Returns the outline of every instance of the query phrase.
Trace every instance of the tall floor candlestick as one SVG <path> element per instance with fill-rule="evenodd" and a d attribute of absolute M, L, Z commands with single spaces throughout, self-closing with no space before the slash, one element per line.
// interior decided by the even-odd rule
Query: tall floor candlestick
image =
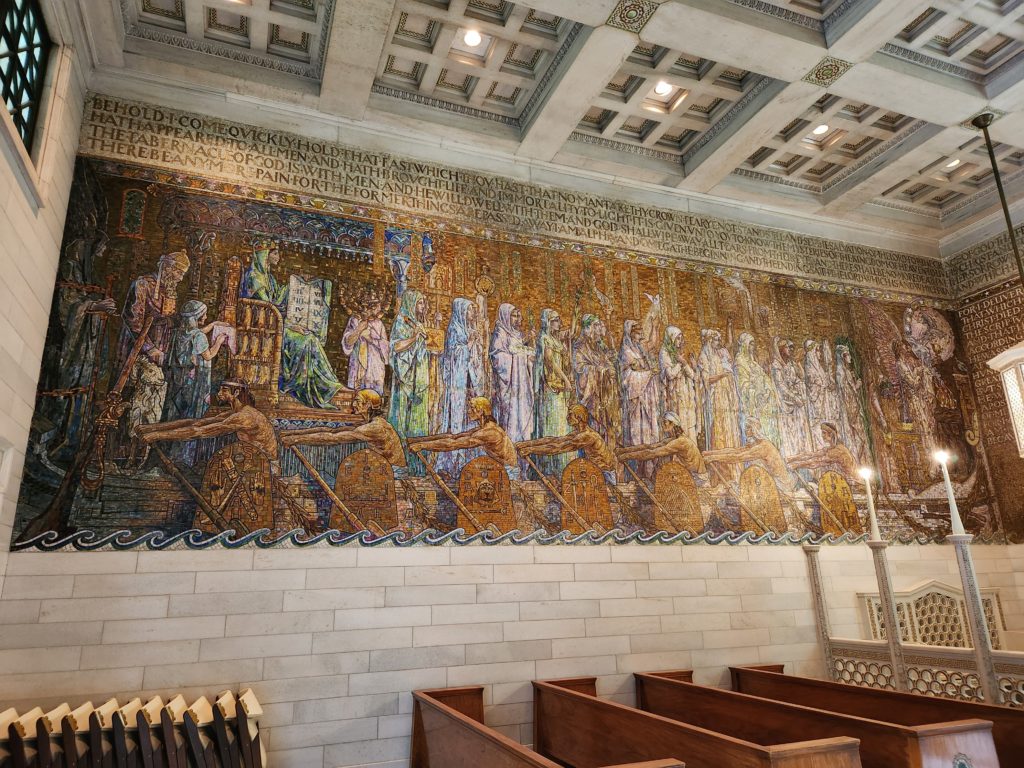
<path fill-rule="evenodd" d="M 832 651 L 830 622 L 825 597 L 824 583 L 821 572 L 819 559 L 820 545 L 812 544 L 804 544 L 803 548 L 806 558 L 818 634 L 819 642 L 824 658 L 826 673 L 833 681 L 842 682 L 837 673 L 834 656 Z"/>
<path fill-rule="evenodd" d="M 873 473 L 870 468 L 864 467 L 860 469 L 860 474 L 865 483 L 869 516 L 870 541 L 881 541 L 881 536 L 878 524 L 872 489 L 872 483 Z"/>
<path fill-rule="evenodd" d="M 952 534 L 957 535 L 962 535 L 966 533 L 957 505 L 953 488 L 947 466 L 950 457 L 948 453 L 944 451 L 939 451 L 935 453 L 934 457 L 940 466 L 946 490 L 951 519 L 951 526 Z"/>
<path fill-rule="evenodd" d="M 902 629 L 897 614 L 895 597 L 887 555 L 888 542 L 881 537 L 871 488 L 873 473 L 870 468 L 865 467 L 860 470 L 860 475 L 864 479 L 867 495 L 870 528 L 871 534 L 867 543 L 872 553 L 882 612 L 882 618 L 891 661 L 894 687 L 898 690 L 904 691 L 909 689 L 907 670 L 902 645 Z"/>
<path fill-rule="evenodd" d="M 975 573 L 970 547 L 974 535 L 966 533 L 957 507 L 953 488 L 947 468 L 949 454 L 944 451 L 937 451 L 934 456 L 941 468 L 950 508 L 952 532 L 946 539 L 954 546 L 963 589 L 978 675 L 985 702 L 998 705 L 1002 703 L 992 655 L 991 638 Z"/>

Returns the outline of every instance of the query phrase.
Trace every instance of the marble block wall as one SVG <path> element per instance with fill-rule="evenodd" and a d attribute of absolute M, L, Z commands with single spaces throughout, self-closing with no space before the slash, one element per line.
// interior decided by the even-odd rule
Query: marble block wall
<path fill-rule="evenodd" d="M 11 556 L 0 606 L 0 703 L 22 706 L 183 691 L 187 697 L 214 694 L 228 687 L 252 686 L 266 709 L 262 721 L 274 767 L 406 766 L 412 689 L 477 684 L 486 685 L 486 723 L 525 743 L 532 741 L 531 679 L 597 674 L 601 695 L 632 702 L 632 672 L 694 667 L 699 683 L 726 684 L 728 664 L 784 663 L 790 673 L 823 675 L 803 551 L 798 546 L 714 546 L 498 546 L 156 552 L 16 553 Z M 869 549 L 855 545 L 823 547 L 820 554 L 835 635 L 863 636 L 855 592 L 875 590 Z M 1024 629 L 1020 584 L 1024 570 L 1024 546 L 980 546 L 975 549 L 982 586 L 999 586 L 1008 629 Z M 895 588 L 903 590 L 932 577 L 957 585 L 952 548 L 934 545 L 891 548 Z"/>

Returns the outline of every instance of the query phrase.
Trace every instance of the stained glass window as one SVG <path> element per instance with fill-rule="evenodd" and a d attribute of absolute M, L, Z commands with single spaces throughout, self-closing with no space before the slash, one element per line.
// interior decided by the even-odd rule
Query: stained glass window
<path fill-rule="evenodd" d="M 0 80 L 3 101 L 25 146 L 30 150 L 41 102 L 47 62 L 51 46 L 38 0 L 0 0 Z"/>

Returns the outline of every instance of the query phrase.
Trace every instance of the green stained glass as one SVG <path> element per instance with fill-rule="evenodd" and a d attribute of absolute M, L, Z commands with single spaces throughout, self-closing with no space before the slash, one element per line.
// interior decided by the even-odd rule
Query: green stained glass
<path fill-rule="evenodd" d="M 47 63 L 52 45 L 46 30 L 38 0 L 0 0 L 0 90 L 5 105 L 26 146 L 30 150 L 36 122 L 39 115 Z"/>

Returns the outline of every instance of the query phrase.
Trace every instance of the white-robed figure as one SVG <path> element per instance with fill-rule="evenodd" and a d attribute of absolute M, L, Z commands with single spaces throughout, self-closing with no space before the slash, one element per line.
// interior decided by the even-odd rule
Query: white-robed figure
<path fill-rule="evenodd" d="M 628 319 L 624 324 L 624 331 L 618 359 L 620 371 L 623 433 L 622 442 L 626 447 L 657 443 L 660 439 L 659 415 L 661 400 L 658 373 L 649 350 L 656 341 L 656 333 L 646 334 L 648 324 Z M 642 475 L 653 478 L 655 465 L 653 461 L 644 461 L 639 468 Z"/>
<path fill-rule="evenodd" d="M 522 314 L 512 303 L 504 303 L 500 305 L 491 339 L 489 355 L 493 378 L 493 404 L 494 418 L 514 443 L 533 438 L 534 422 L 534 402 L 533 371 L 535 350 L 526 343 L 522 329 Z"/>
<path fill-rule="evenodd" d="M 440 359 L 441 375 L 444 385 L 444 390 L 439 409 L 439 432 L 455 434 L 466 430 L 470 421 L 468 403 L 474 397 L 481 396 L 484 391 L 484 377 L 481 339 L 475 331 L 477 316 L 477 306 L 466 298 L 456 298 L 452 305 L 452 311 L 445 338 L 445 346 Z M 439 472 L 447 473 L 452 479 L 458 478 L 464 465 L 483 452 L 478 449 L 459 449 L 440 454 L 434 468 Z"/>
<path fill-rule="evenodd" d="M 342 351 L 349 357 L 347 387 L 357 392 L 368 388 L 383 396 L 384 390 L 386 366 L 390 352 L 388 335 L 382 319 L 383 311 L 382 303 L 379 297 L 373 297 L 359 312 L 350 318 L 342 337 Z"/>
<path fill-rule="evenodd" d="M 684 358 L 684 339 L 682 330 L 675 326 L 670 326 L 665 331 L 664 338 L 659 354 L 660 379 L 665 411 L 675 414 L 685 435 L 696 443 L 700 431 L 701 417 L 701 409 L 698 405 L 697 384 L 697 375 L 691 362 Z"/>
<path fill-rule="evenodd" d="M 732 359 L 722 342 L 721 332 L 714 329 L 704 329 L 701 334 L 703 345 L 698 361 L 698 370 L 701 387 L 705 432 L 705 447 L 710 451 L 740 447 L 741 439 L 738 419 L 740 407 Z M 738 468 L 729 467 L 719 470 L 731 480 L 739 480 Z"/>
<path fill-rule="evenodd" d="M 825 357 L 828 349 L 827 345 L 821 345 L 813 339 L 807 339 L 805 343 L 804 373 L 807 396 L 809 422 L 813 426 L 826 422 L 838 423 L 840 419 L 840 411 L 834 376 L 829 371 L 829 364 Z"/>

